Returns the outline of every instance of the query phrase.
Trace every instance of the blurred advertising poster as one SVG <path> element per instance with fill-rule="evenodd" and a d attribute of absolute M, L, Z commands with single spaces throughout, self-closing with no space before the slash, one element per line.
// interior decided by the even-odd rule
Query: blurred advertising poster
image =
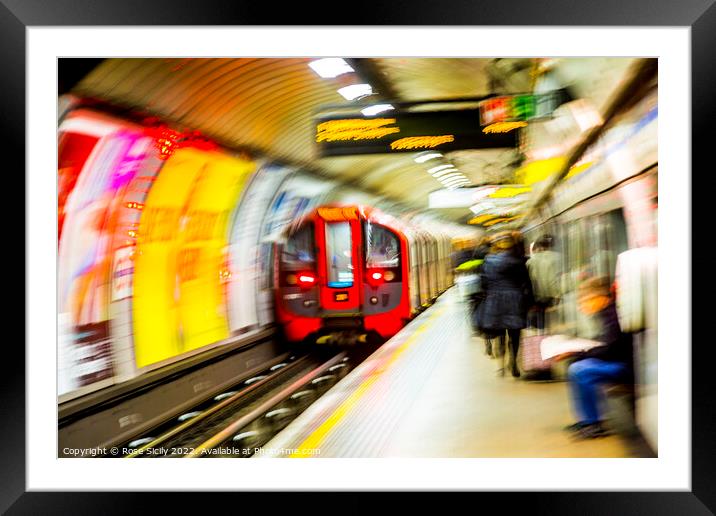
<path fill-rule="evenodd" d="M 137 368 L 145 367 L 228 338 L 229 332 L 226 310 L 225 280 L 230 276 L 226 268 L 227 228 L 231 209 L 235 204 L 254 165 L 250 162 L 218 153 L 187 148 L 178 150 L 167 160 L 147 196 L 137 231 L 137 247 L 134 263 L 134 275 L 132 316 L 134 332 L 134 357 Z"/>
<path fill-rule="evenodd" d="M 61 373 L 68 377 L 60 379 L 60 394 L 112 377 L 111 343 L 109 332 L 109 307 L 113 241 L 119 208 L 127 185 L 135 174 L 146 154 L 149 142 L 139 133 L 127 130 L 121 130 L 103 138 L 87 160 L 64 206 L 65 214 L 64 228 L 59 243 L 58 280 L 59 293 L 58 308 L 60 319 L 59 336 L 60 354 L 63 358 L 64 366 Z"/>

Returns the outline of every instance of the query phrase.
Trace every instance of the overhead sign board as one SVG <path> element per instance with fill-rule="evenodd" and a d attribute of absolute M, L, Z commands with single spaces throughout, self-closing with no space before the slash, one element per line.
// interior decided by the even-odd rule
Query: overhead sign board
<path fill-rule="evenodd" d="M 315 138 L 319 156 L 324 157 L 348 155 L 377 154 L 403 152 L 416 152 L 428 150 L 450 151 L 472 149 L 515 148 L 518 144 L 518 131 L 498 132 L 483 132 L 480 122 L 480 109 L 420 112 L 390 112 L 390 116 L 363 117 L 359 116 L 329 117 L 316 119 Z"/>
<path fill-rule="evenodd" d="M 556 108 L 572 99 L 565 89 L 545 93 L 512 95 L 484 98 L 472 109 L 428 111 L 404 111 L 399 109 L 373 116 L 351 115 L 319 117 L 315 122 L 315 139 L 320 157 L 403 152 L 416 152 L 428 150 L 448 151 L 478 149 L 516 148 L 519 142 L 517 129 L 525 127 L 529 121 L 551 116 Z"/>

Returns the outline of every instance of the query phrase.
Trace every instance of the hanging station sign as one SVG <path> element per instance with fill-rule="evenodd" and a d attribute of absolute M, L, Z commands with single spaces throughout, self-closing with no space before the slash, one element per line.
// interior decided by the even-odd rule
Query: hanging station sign
<path fill-rule="evenodd" d="M 456 150 L 514 148 L 519 145 L 518 129 L 526 127 L 529 121 L 551 116 L 556 108 L 572 99 L 565 89 L 545 93 L 501 96 L 484 99 L 477 103 L 477 108 L 469 109 L 429 111 L 405 111 L 398 109 L 376 116 L 348 115 L 319 117 L 315 122 L 315 140 L 320 157 L 405 152 L 416 152 L 428 150 L 451 151 Z"/>
<path fill-rule="evenodd" d="M 315 140 L 320 157 L 371 154 L 386 154 L 400 152 L 417 152 L 427 150 L 448 151 L 474 149 L 515 148 L 518 144 L 517 131 L 502 133 L 487 133 L 482 131 L 479 109 L 463 110 L 411 112 L 392 111 L 389 116 L 371 117 L 352 116 L 339 118 L 333 117 L 318 118 L 315 127 Z"/>

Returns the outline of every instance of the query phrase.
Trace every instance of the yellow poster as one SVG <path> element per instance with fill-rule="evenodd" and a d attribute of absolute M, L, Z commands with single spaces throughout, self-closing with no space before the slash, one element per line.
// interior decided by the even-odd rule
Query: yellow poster
<path fill-rule="evenodd" d="M 165 164 L 150 191 L 146 201 L 139 227 L 135 263 L 133 313 L 135 358 L 137 368 L 153 364 L 228 337 L 228 328 L 225 312 L 223 248 L 227 245 L 228 216 L 237 199 L 254 164 L 217 153 L 181 148 Z"/>
<path fill-rule="evenodd" d="M 179 291 L 180 301 L 179 305 L 184 351 L 196 349 L 226 338 L 229 334 L 224 283 L 229 280 L 225 252 L 228 245 L 228 228 L 229 218 L 252 167 L 251 163 L 223 156 L 207 163 L 189 199 L 185 222 L 178 235 Z"/>

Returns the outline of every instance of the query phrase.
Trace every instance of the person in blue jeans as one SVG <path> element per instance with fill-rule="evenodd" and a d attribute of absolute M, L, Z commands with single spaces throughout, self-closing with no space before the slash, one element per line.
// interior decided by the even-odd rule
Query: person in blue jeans
<path fill-rule="evenodd" d="M 605 344 L 582 353 L 570 355 L 577 358 L 569 367 L 567 372 L 573 403 L 573 407 L 577 421 L 566 429 L 584 438 L 593 438 L 605 435 L 607 431 L 603 428 L 599 405 L 602 397 L 601 388 L 606 383 L 633 383 L 633 355 L 631 335 L 621 332 L 615 303 L 610 291 L 608 281 L 604 278 L 591 278 L 580 285 L 578 300 L 580 310 L 586 314 L 597 317 L 601 324 L 602 332 L 598 340 Z"/>

